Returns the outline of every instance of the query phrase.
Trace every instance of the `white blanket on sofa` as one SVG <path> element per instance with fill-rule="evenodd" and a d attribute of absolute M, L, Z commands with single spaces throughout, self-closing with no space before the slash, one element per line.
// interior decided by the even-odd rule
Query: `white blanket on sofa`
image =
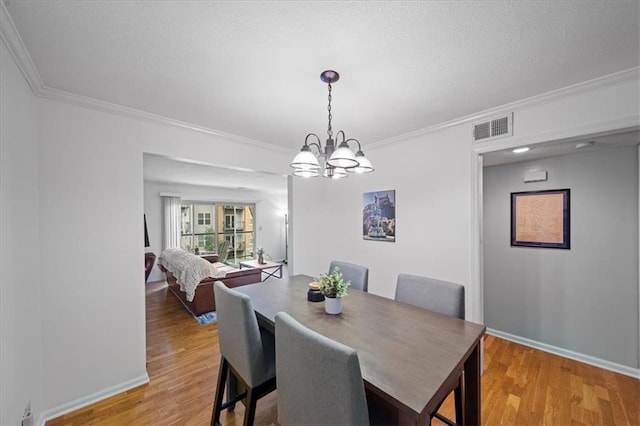
<path fill-rule="evenodd" d="M 211 275 L 211 264 L 207 260 L 178 248 L 170 248 L 163 251 L 158 259 L 158 263 L 168 270 L 173 273 L 180 288 L 180 290 L 185 292 L 188 301 L 193 301 L 194 295 L 199 282 L 203 279 Z"/>

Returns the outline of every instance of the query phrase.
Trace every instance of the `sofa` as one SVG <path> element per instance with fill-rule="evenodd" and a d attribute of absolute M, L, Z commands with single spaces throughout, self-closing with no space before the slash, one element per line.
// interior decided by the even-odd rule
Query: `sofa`
<path fill-rule="evenodd" d="M 167 249 L 173 250 L 173 254 L 165 250 L 158 259 L 158 264 L 161 271 L 165 273 L 169 290 L 175 295 L 192 314 L 197 315 L 216 310 L 216 306 L 213 288 L 213 283 L 219 280 L 230 288 L 261 282 L 261 269 L 236 269 L 218 262 L 218 254 L 197 256 L 177 249 Z M 184 266 L 171 261 L 176 254 L 187 261 L 191 271 L 183 271 Z M 194 258 L 203 259 L 211 265 L 209 271 L 201 270 L 202 261 Z M 194 280 L 199 280 L 194 290 L 185 285 L 189 279 Z"/>

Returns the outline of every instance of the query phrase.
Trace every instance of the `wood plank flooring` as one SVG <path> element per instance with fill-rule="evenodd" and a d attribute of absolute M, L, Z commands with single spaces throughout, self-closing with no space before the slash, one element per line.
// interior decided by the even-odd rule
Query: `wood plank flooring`
<path fill-rule="evenodd" d="M 640 425 L 640 380 L 635 379 L 536 350 L 488 335 L 485 339 L 485 372 L 482 379 L 482 422 L 486 425 Z M 146 285 L 147 369 L 152 382 L 47 422 L 47 426 L 75 425 L 209 425 L 219 363 L 218 338 L 216 325 L 200 326 L 167 289 L 164 281 Z M 276 425 L 276 391 L 258 402 L 255 425 Z M 221 420 L 224 425 L 242 425 L 243 405 L 238 404 L 234 413 L 223 412 Z M 441 413 L 453 419 L 453 402 L 451 396 L 441 408 Z"/>

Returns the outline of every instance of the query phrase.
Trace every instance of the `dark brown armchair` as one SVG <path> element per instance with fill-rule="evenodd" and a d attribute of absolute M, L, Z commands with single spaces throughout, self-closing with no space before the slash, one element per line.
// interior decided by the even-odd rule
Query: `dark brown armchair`
<path fill-rule="evenodd" d="M 148 279 L 155 262 L 156 258 L 156 255 L 152 252 L 148 252 L 146 253 L 145 254 L 145 283 L 146 283 Z"/>

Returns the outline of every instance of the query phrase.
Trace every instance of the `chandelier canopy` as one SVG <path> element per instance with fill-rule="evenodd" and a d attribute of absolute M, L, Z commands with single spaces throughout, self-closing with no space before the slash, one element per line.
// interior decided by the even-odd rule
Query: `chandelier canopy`
<path fill-rule="evenodd" d="M 323 149 L 320 138 L 314 133 L 310 133 L 306 136 L 304 144 L 300 151 L 294 158 L 290 165 L 294 169 L 293 175 L 307 178 L 319 176 L 321 172 L 324 177 L 336 179 L 347 177 L 347 172 L 354 173 L 368 173 L 374 170 L 370 162 L 362 151 L 360 142 L 356 139 L 352 138 L 347 139 L 344 132 L 340 129 L 336 134 L 336 139 L 333 138 L 331 100 L 332 84 L 339 80 L 339 74 L 335 71 L 326 69 L 319 78 L 328 85 L 328 125 L 327 132 L 328 138 Z M 349 146 L 349 142 L 356 142 L 358 149 L 355 155 Z M 341 135 L 343 141 L 336 147 L 338 140 Z M 311 147 L 316 147 L 317 153 L 312 152 Z M 310 137 L 314 137 L 316 141 L 309 142 Z"/>

